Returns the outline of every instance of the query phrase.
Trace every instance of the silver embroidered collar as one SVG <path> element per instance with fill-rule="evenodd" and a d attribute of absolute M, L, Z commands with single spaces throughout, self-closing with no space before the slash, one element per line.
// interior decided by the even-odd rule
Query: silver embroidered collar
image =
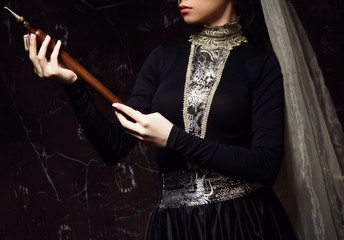
<path fill-rule="evenodd" d="M 221 47 L 223 47 L 229 50 L 232 50 L 234 46 L 239 46 L 243 42 L 247 42 L 246 38 L 242 33 L 242 27 L 239 23 L 239 18 L 235 22 L 227 23 L 222 26 L 206 26 L 205 24 L 202 31 L 191 36 L 189 41 L 196 45 L 199 45 L 207 49 L 215 49 Z"/>

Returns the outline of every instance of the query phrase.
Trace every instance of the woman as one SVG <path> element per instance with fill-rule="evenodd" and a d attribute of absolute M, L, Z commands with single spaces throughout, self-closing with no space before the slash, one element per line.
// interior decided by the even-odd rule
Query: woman
<path fill-rule="evenodd" d="M 141 70 L 132 94 L 126 104 L 114 104 L 118 120 L 117 124 L 111 124 L 97 111 L 77 77 L 72 71 L 59 67 L 57 58 L 61 44 L 59 40 L 48 62 L 45 57 L 50 38 L 46 38 L 37 55 L 35 35 L 30 35 L 30 58 L 38 75 L 64 84 L 80 122 L 90 141 L 107 164 L 112 165 L 121 160 L 139 140 L 155 146 L 159 168 L 161 173 L 162 189 L 161 199 L 152 212 L 146 235 L 146 239 L 295 239 L 291 225 L 279 201 L 269 186 L 274 183 L 278 173 L 283 152 L 284 124 L 284 100 L 282 76 L 278 62 L 273 53 L 250 43 L 242 32 L 237 10 L 241 13 L 243 1 L 219 0 L 184 0 L 178 2 L 181 13 L 185 21 L 191 24 L 200 23 L 205 25 L 201 32 L 192 35 L 189 42 L 183 42 L 162 44 L 151 53 Z M 251 0 L 244 4 L 252 5 Z"/>

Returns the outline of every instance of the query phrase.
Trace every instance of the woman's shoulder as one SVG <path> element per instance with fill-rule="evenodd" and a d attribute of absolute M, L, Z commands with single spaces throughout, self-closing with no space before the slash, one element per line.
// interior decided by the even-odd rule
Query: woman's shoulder
<path fill-rule="evenodd" d="M 176 60 L 186 56 L 190 51 L 190 43 L 187 41 L 176 41 L 172 42 L 165 42 L 161 43 L 156 47 L 153 50 L 148 57 L 146 61 L 152 61 L 152 59 L 155 63 L 159 63 L 160 66 L 164 65 L 165 63 L 169 63 Z"/>
<path fill-rule="evenodd" d="M 274 52 L 270 49 L 260 45 L 246 43 L 241 46 L 240 54 L 244 56 L 246 65 L 246 71 L 254 86 L 255 85 L 262 81 L 268 82 L 269 77 L 267 76 L 272 73 L 279 78 L 281 78 L 281 72 L 280 65 L 276 56 Z"/>
<path fill-rule="evenodd" d="M 242 45 L 240 54 L 244 56 L 246 64 L 249 69 L 254 70 L 255 74 L 259 74 L 261 71 L 265 70 L 270 71 L 267 69 L 276 68 L 280 68 L 280 65 L 278 60 L 273 50 L 267 47 L 260 45 L 253 44 L 249 43 L 242 44 Z"/>
<path fill-rule="evenodd" d="M 277 59 L 273 50 L 269 47 L 257 44 L 252 44 L 248 42 L 249 43 L 246 43 L 242 44 L 242 52 L 249 61 L 256 61 L 263 64 L 264 63 L 269 59 L 277 60 Z"/>
<path fill-rule="evenodd" d="M 177 53 L 181 51 L 184 51 L 190 48 L 191 44 L 188 40 L 182 40 L 178 41 L 168 41 L 160 43 L 155 49 L 154 51 L 158 51 L 163 54 L 166 54 Z"/>

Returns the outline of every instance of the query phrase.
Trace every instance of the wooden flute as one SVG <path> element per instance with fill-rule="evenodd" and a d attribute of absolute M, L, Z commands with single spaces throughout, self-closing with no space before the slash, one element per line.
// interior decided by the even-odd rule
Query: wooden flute
<path fill-rule="evenodd" d="M 60 50 L 59 57 L 59 61 L 62 65 L 76 73 L 76 74 L 86 82 L 100 94 L 110 103 L 124 103 L 97 79 L 82 66 L 64 50 Z M 13 12 L 12 10 L 5 6 L 4 9 L 8 10 L 17 21 L 17 23 L 21 24 L 26 30 L 29 34 L 35 34 L 37 40 L 40 44 L 45 40 L 46 35 L 43 31 L 39 29 L 35 29 L 31 27 L 29 22 L 22 17 Z M 47 50 L 48 54 L 51 54 L 56 44 L 55 42 L 51 40 Z"/>

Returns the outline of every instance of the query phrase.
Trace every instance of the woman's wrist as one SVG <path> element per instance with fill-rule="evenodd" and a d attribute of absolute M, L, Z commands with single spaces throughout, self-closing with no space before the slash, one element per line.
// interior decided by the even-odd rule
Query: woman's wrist
<path fill-rule="evenodd" d="M 75 73 L 71 78 L 71 79 L 63 81 L 62 80 L 58 81 L 63 85 L 70 85 L 74 83 L 78 78 L 78 77 Z"/>
<path fill-rule="evenodd" d="M 68 85 L 74 83 L 78 78 L 79 77 L 75 74 L 69 82 L 67 83 Z"/>
<path fill-rule="evenodd" d="M 82 86 L 82 81 L 77 78 L 75 81 L 68 83 L 61 83 L 61 85 L 67 92 L 71 92 L 76 91 Z"/>

